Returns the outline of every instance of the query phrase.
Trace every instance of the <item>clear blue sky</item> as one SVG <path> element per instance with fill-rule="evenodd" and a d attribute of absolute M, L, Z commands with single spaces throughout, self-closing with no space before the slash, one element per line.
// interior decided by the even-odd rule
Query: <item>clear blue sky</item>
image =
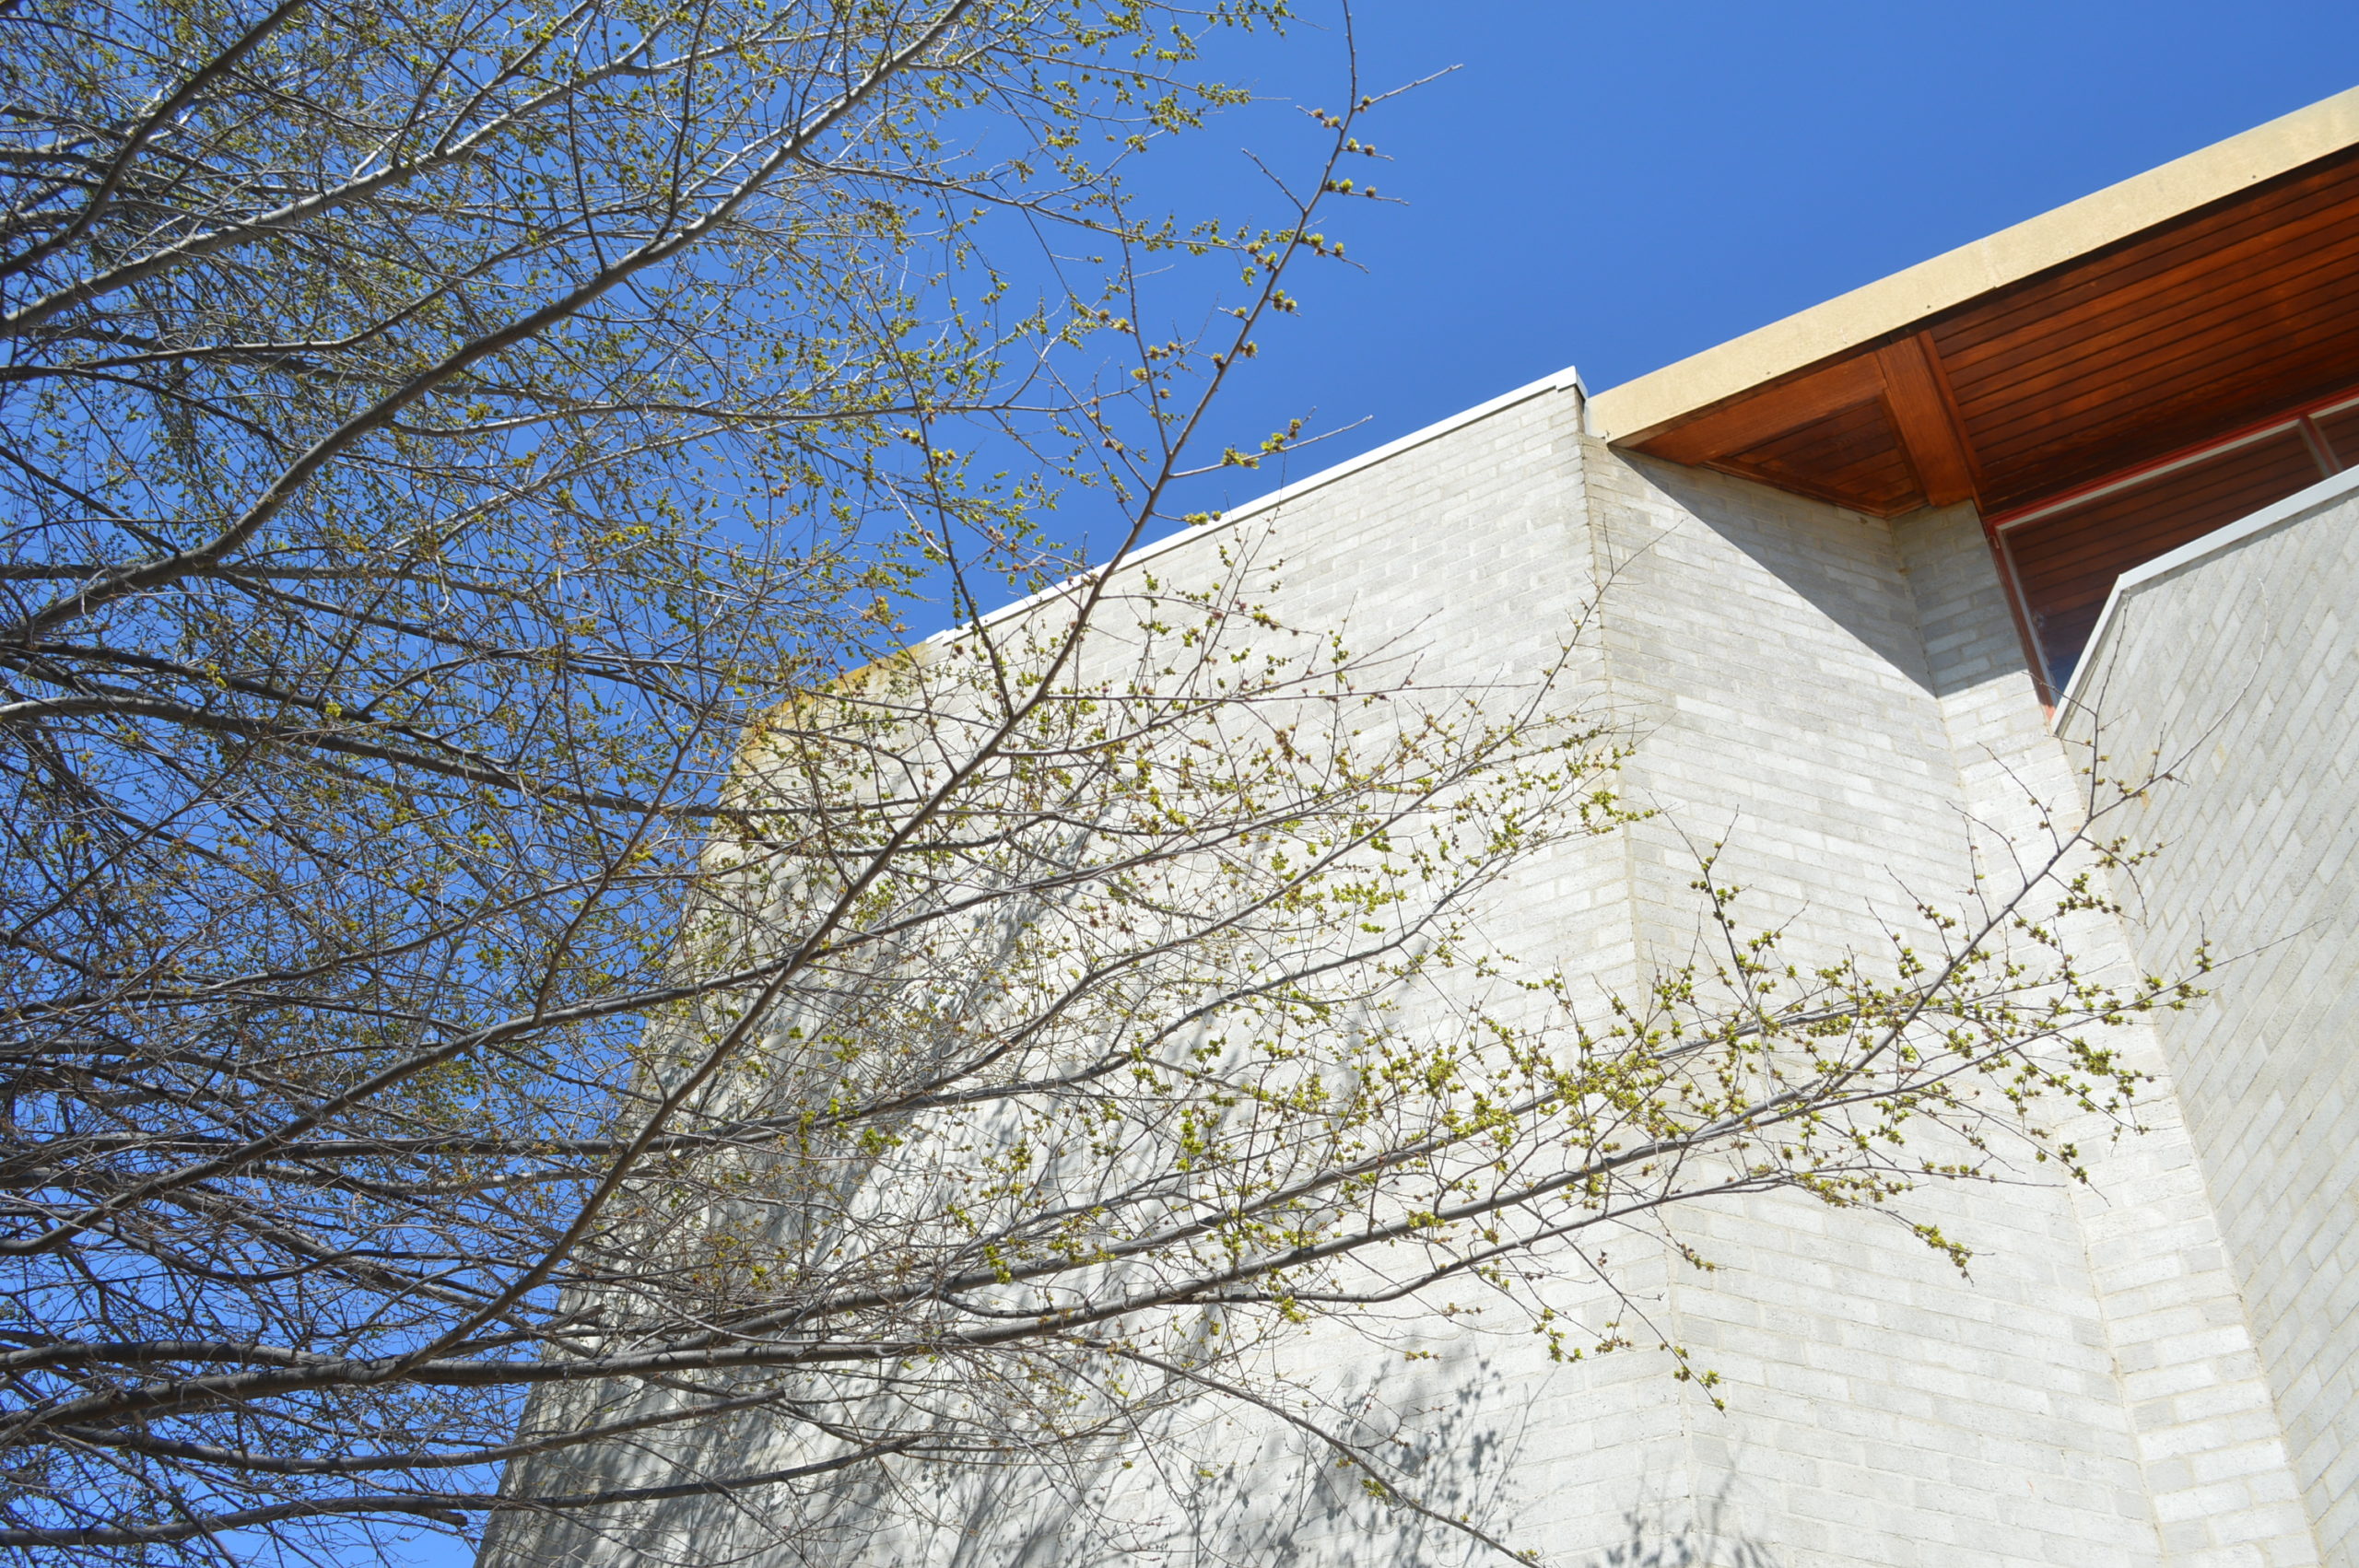
<path fill-rule="evenodd" d="M 1316 405 L 1321 426 L 1367 417 L 1353 435 L 1295 461 L 1294 478 L 1571 363 L 1592 389 L 1612 385 L 2358 83 L 2359 5 L 2303 0 L 2042 0 L 1679 3 L 1675 0 L 1358 0 L 1356 8 L 1367 76 L 1385 86 L 1455 64 L 1462 68 L 1388 111 L 1373 137 L 1399 160 L 1379 181 L 1412 205 L 1330 215 L 1367 275 L 1325 268 L 1304 275 L 1305 314 L 1265 336 L 1260 374 L 1229 410 L 1256 439 L 1298 407 Z M 1230 503 L 1274 487 L 1267 472 L 1233 476 Z"/>

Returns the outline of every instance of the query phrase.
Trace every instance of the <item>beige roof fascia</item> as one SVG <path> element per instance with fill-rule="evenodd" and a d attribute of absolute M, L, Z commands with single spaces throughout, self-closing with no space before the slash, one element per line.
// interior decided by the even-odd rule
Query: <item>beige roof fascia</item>
<path fill-rule="evenodd" d="M 1629 381 L 1593 393 L 1588 404 L 1592 432 L 1609 439 L 1629 439 L 1781 376 L 1872 342 L 1941 311 L 2027 277 L 2359 143 L 2359 88 L 2354 88 Z"/>

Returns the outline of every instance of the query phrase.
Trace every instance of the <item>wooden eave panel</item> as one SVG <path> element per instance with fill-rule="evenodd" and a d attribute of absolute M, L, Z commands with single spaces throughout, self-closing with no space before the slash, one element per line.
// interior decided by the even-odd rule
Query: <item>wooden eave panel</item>
<path fill-rule="evenodd" d="M 1872 359 L 1855 357 L 1812 369 L 1762 391 L 1762 394 L 1708 410 L 1642 444 L 1641 450 L 1670 461 L 1689 463 L 1708 462 L 1726 454 L 1746 451 L 1836 413 L 1878 396 L 1882 379 Z"/>
<path fill-rule="evenodd" d="M 1851 405 L 1755 448 L 1721 459 L 1715 466 L 1774 483 L 1800 481 L 1843 498 L 1843 503 L 1885 516 L 1913 507 L 1919 493 L 1919 482 L 1894 431 L 1883 403 L 1872 401 Z"/>
<path fill-rule="evenodd" d="M 1981 301 L 1970 303 L 1938 318 L 1954 329 L 1970 322 L 1977 335 L 2001 337 L 2078 304 L 2119 297 L 2159 274 L 2183 273 L 2192 262 L 2240 265 L 2304 240 L 2318 229 L 2340 223 L 2347 214 L 2354 165 L 2340 158 L 2320 169 L 2303 171 L 2278 191 L 2245 194 L 2225 209 L 2190 216 L 2150 235 L 2134 238 Z"/>
<path fill-rule="evenodd" d="M 2359 148 L 2353 148 L 1945 313 L 1909 334 L 1867 345 L 1702 410 L 1633 444 L 1672 461 L 1709 465 L 1882 514 L 1971 496 L 1986 513 L 2018 508 L 2282 412 L 2359 380 Z M 1921 369 L 1906 352 L 1912 341 L 1925 353 Z"/>
<path fill-rule="evenodd" d="M 1978 374 L 1954 358 L 1942 333 L 1933 334 L 1978 445 L 2039 417 L 2046 403 L 2074 395 L 2094 383 L 2118 383 L 2125 374 L 2168 376 L 2202 365 L 2233 366 L 2264 353 L 2263 335 L 2275 339 L 2268 348 L 2292 348 L 2307 358 L 2323 353 L 2306 340 L 2304 332 L 2345 298 L 2359 271 L 2359 226 L 2349 243 L 2336 253 L 2320 257 L 2303 274 L 2269 279 L 2266 287 L 2244 291 L 2230 303 L 2220 300 L 2217 277 L 2203 279 L 2205 298 L 2200 307 L 2169 313 L 2158 309 L 2118 329 L 2099 333 L 2060 330 L 2047 334 L 2032 365 L 2017 374 Z"/>
<path fill-rule="evenodd" d="M 2264 352 L 2255 333 L 2269 332 L 2307 358 L 2320 356 L 2304 334 L 2348 305 L 2352 283 L 2359 276 L 2359 204 L 2355 204 L 2353 221 L 2332 245 L 2302 252 L 2293 263 L 2228 274 L 2214 270 L 2187 275 L 2176 298 L 2132 298 L 2106 312 L 2112 320 L 2091 320 L 2091 313 L 2053 317 L 2037 331 L 2000 341 L 2013 351 L 2002 364 L 1978 364 L 1965 326 L 1945 323 L 1932 333 L 1962 406 L 1978 436 L 1994 426 L 1988 414 L 2018 423 L 2036 417 L 2045 402 L 2091 382 L 2113 381 L 2142 369 L 2164 373 L 2176 362 L 2201 361 L 2229 366 Z"/>
<path fill-rule="evenodd" d="M 2069 661 L 2081 651 L 2115 579 L 2125 567 L 2165 552 L 2318 480 L 2316 462 L 2299 436 L 2288 430 L 2197 466 L 2011 530 L 2003 534 L 2026 601 L 2041 619 L 2040 636 L 2046 654 Z"/>
<path fill-rule="evenodd" d="M 2133 401 L 2097 384 L 2052 407 L 2048 425 L 2025 424 L 2009 439 L 1980 449 L 1994 477 L 1986 502 L 1992 512 L 2014 509 L 2236 429 L 2340 389 L 2359 370 L 2359 322 L 2330 336 L 2312 340 L 2320 352 L 2306 363 L 2290 351 L 2272 354 L 2266 344 L 2243 364 L 2225 367 L 2202 359 L 2143 380 L 2143 395 Z"/>
<path fill-rule="evenodd" d="M 1967 406 L 1987 403 L 2028 412 L 2041 396 L 2060 387 L 2117 372 L 2119 364 L 2151 355 L 2156 343 L 2171 343 L 2179 351 L 2215 352 L 2222 341 L 2249 331 L 2254 318 L 2280 317 L 2333 298 L 2359 269 L 2359 210 L 2354 210 L 2345 234 L 2305 254 L 2300 264 L 2236 276 L 2214 271 L 2183 275 L 2176 298 L 2132 297 L 2104 311 L 2051 319 L 2038 331 L 1994 340 L 2007 354 L 1977 357 L 1974 344 L 1954 325 L 1932 333 L 1953 385 Z M 2238 282 L 2250 286 L 2227 293 Z"/>

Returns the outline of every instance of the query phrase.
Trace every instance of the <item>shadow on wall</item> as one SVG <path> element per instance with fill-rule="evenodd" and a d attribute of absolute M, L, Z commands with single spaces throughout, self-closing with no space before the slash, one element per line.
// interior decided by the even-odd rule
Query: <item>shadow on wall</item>
<path fill-rule="evenodd" d="M 965 1492 L 962 1538 L 948 1550 L 871 1550 L 857 1560 L 863 1564 L 923 1561 L 948 1568 L 1485 1568 L 1512 1560 L 1447 1524 L 1371 1500 L 1359 1477 L 1306 1433 L 1215 1416 L 1186 1433 L 1160 1433 L 1131 1457 L 1104 1460 L 1088 1486 L 1047 1487 L 1043 1477 L 1010 1478 Z M 1661 1497 L 1625 1512 L 1620 1539 L 1567 1540 L 1520 1527 L 1519 1517 L 1565 1483 L 1582 1484 L 1583 1457 L 1567 1454 L 1562 1433 L 1533 1432 L 1529 1377 L 1513 1376 L 1486 1356 L 1458 1375 L 1435 1378 L 1413 1409 L 1389 1377 L 1364 1375 L 1321 1402 L 1357 1420 L 1362 1438 L 1405 1418 L 1414 1435 L 1401 1469 L 1427 1508 L 1466 1519 L 1550 1568 L 1781 1568 L 1775 1553 L 1729 1529 L 1729 1480 L 1710 1500 L 1692 1499 L 1680 1476 Z M 1156 1511 L 1122 1506 L 1144 1500 L 1121 1479 L 1130 1466 L 1156 1471 L 1163 1494 Z M 1543 1467 L 1532 1449 L 1560 1457 Z"/>
<path fill-rule="evenodd" d="M 1916 609 L 1889 524 L 1840 508 L 1719 474 L 1615 452 L 1658 491 L 1839 626 L 1884 664 L 1930 695 L 1936 691 Z"/>
<path fill-rule="evenodd" d="M 1124 1446 L 991 1469 L 895 1466 L 764 1504 L 706 1495 L 593 1518 L 537 1521 L 487 1550 L 484 1561 L 501 1568 L 1489 1568 L 1510 1560 L 1448 1524 L 1376 1501 L 1317 1439 L 1262 1415 L 1194 1399 L 1176 1404 Z M 1780 1568 L 1773 1553 L 1726 1530 L 1727 1495 L 1691 1500 L 1684 1476 L 1658 1478 L 1661 1492 L 1624 1514 L 1618 1539 L 1566 1539 L 1519 1523 L 1566 1486 L 1582 1487 L 1589 1458 L 1563 1432 L 1534 1432 L 1530 1375 L 1510 1375 L 1487 1355 L 1405 1388 L 1394 1366 L 1361 1373 L 1316 1401 L 1366 1441 L 1399 1428 L 1402 1473 L 1429 1509 L 1466 1519 L 1552 1568 Z M 692 1473 L 757 1468 L 778 1460 L 775 1434 L 748 1421 L 668 1453 L 637 1452 L 629 1469 Z"/>
<path fill-rule="evenodd" d="M 1624 1515 L 1626 1539 L 1603 1550 L 1577 1560 L 1582 1568 L 1780 1568 L 1780 1559 L 1765 1546 L 1727 1535 L 1721 1527 L 1726 1500 L 1725 1489 L 1704 1510 L 1701 1521 L 1672 1529 L 1653 1510 L 1633 1510 Z"/>
<path fill-rule="evenodd" d="M 982 1485 L 945 1475 L 941 1492 L 963 1492 L 961 1539 L 923 1558 L 954 1568 L 1104 1568 L 1148 1563 L 1168 1568 L 1337 1568 L 1379 1562 L 1391 1568 L 1465 1568 L 1503 1558 L 1459 1530 L 1369 1497 L 1359 1469 L 1343 1468 L 1319 1440 L 1260 1413 L 1197 1399 L 1177 1408 L 1133 1449 L 1101 1458 L 1089 1473 L 1009 1475 Z M 1477 1362 L 1470 1375 L 1421 1389 L 1413 1408 L 1395 1380 L 1363 1375 L 1317 1398 L 1324 1423 L 1366 1441 L 1398 1427 L 1411 1438 L 1399 1454 L 1402 1472 L 1422 1502 L 1438 1513 L 1467 1517 L 1493 1532 L 1511 1530 L 1513 1459 L 1522 1446 L 1526 1414 L 1488 1362 Z M 902 1560 L 890 1555 L 862 1557 L 863 1562 Z"/>

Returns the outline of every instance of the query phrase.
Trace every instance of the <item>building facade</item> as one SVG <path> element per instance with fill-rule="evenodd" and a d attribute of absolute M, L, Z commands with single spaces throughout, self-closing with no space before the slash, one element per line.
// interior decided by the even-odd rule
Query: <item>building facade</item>
<path fill-rule="evenodd" d="M 2359 1568 L 2359 92 L 2343 95 L 1627 385 L 1590 395 L 1568 371 L 1412 436 L 1155 548 L 1155 571 L 1177 579 L 1217 539 L 1252 531 L 1284 549 L 1288 619 L 1405 635 L 1469 671 L 1544 661 L 1579 608 L 1595 605 L 1581 675 L 1641 737 L 1626 780 L 1659 817 L 1541 866 L 1501 912 L 1521 949 L 1619 987 L 1693 947 L 1695 841 L 1724 841 L 1722 874 L 1751 890 L 1802 956 L 1877 946 L 1920 896 L 1959 895 L 2046 803 L 2073 799 L 2084 758 L 2161 759 L 2173 781 L 2132 809 L 2130 837 L 2165 849 L 2121 895 L 2128 917 L 2095 939 L 2143 972 L 2173 971 L 2202 943 L 2229 961 L 2209 998 L 2134 1035 L 2130 1049 L 2153 1080 L 2142 1134 L 2095 1150 L 2089 1180 L 1948 1188 L 1930 1203 L 1978 1255 L 1967 1278 L 1901 1228 L 1786 1196 L 1693 1209 L 1672 1223 L 1719 1270 L 1638 1262 L 1655 1325 L 1724 1375 L 1725 1411 L 1646 1350 L 1565 1366 L 1526 1338 L 1435 1327 L 1435 1358 L 1381 1373 L 1387 1400 L 1428 1410 L 1441 1438 L 1421 1473 L 1431 1495 L 1556 1563 Z M 1463 1536 L 1354 1509 L 1283 1428 L 1231 1411 L 1192 1440 L 1223 1457 L 1199 1494 L 1107 1488 L 1109 1525 L 1016 1482 L 976 1483 L 867 1531 L 836 1562 L 956 1563 L 1476 1562 Z M 705 1498 L 643 1523 L 643 1544 L 592 1532 L 511 1533 L 487 1560 L 633 1563 L 699 1537 L 728 1557 L 729 1508 Z M 1363 1344 L 1309 1340 L 1293 1374 L 1344 1388 L 1370 1376 Z M 801 1559 L 747 1542 L 752 1561 Z"/>

